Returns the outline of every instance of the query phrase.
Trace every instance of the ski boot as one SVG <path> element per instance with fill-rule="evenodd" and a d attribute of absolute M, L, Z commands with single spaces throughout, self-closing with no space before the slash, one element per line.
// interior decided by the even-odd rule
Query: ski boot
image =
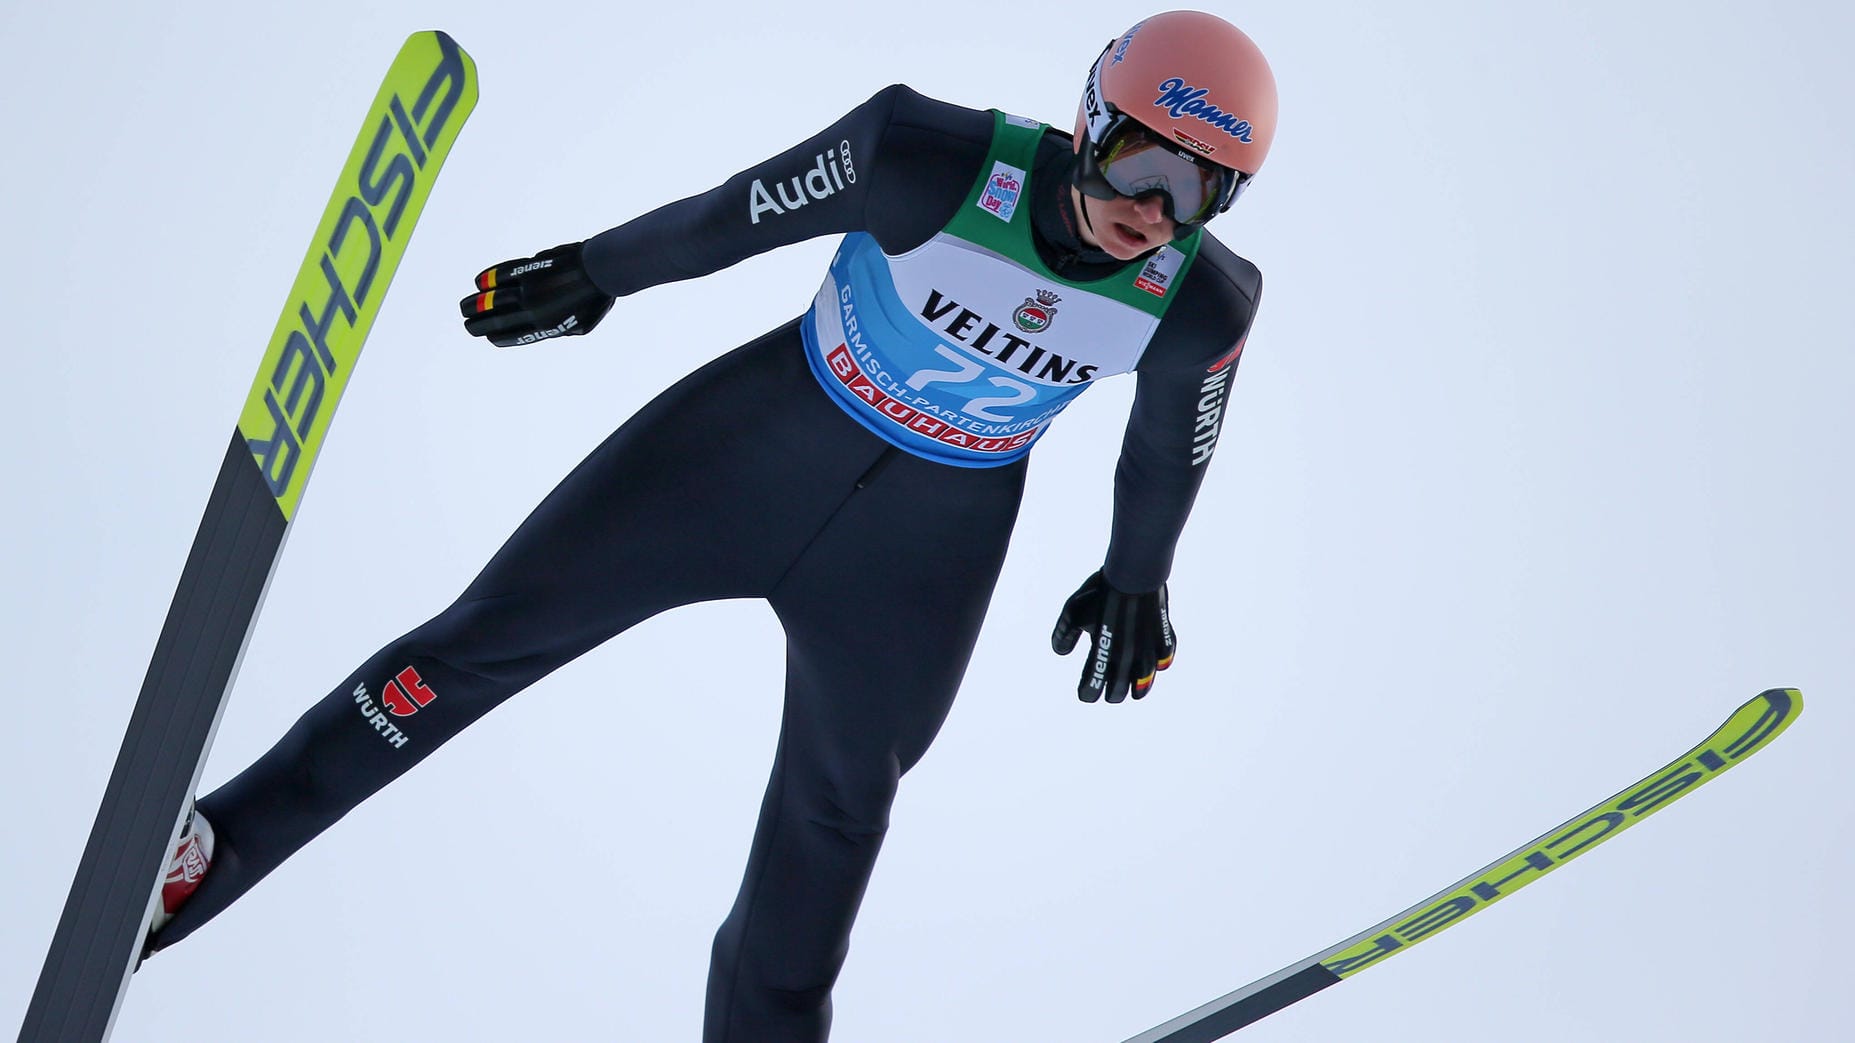
<path fill-rule="evenodd" d="M 168 923 L 197 888 L 211 864 L 214 844 L 213 830 L 204 816 L 190 806 L 175 850 L 170 860 L 158 901 L 155 906 L 149 930 L 152 936 Z"/>

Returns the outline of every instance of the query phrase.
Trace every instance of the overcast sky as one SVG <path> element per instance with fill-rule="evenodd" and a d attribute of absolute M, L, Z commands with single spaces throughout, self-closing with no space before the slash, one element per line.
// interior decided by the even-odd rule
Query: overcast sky
<path fill-rule="evenodd" d="M 1007 570 L 953 717 L 903 790 L 838 990 L 836 1041 L 1113 1043 L 1374 924 L 1678 756 L 1761 688 L 1797 685 L 1811 702 L 1798 725 L 1757 758 L 1521 897 L 1242 1033 L 1243 1041 L 1809 1040 L 1843 1030 L 1854 826 L 1847 759 L 1855 685 L 1851 342 L 1851 7 L 1827 2 L 1297 3 L 1220 6 L 1270 55 L 1282 93 L 1280 130 L 1263 176 L 1214 230 L 1268 279 L 1226 428 L 1171 579 L 1180 660 L 1141 705 L 1082 706 L 1046 635 L 1061 601 L 1100 561 L 1128 380 L 1096 388 L 1040 444 Z M 385 67 L 409 31 L 442 27 L 477 58 L 483 95 L 431 199 L 299 511 L 204 775 L 211 788 L 248 763 L 364 656 L 447 603 L 540 496 L 600 438 L 676 377 L 804 308 L 834 245 L 820 240 L 622 301 L 594 336 L 502 353 L 462 334 L 454 307 L 481 266 L 596 233 L 785 148 L 889 83 L 1067 125 L 1089 60 L 1144 10 L 1109 3 L 888 5 L 330 2 L 286 16 L 244 4 L 8 4 L 0 9 L 0 285 L 11 336 L 0 441 L 9 722 L 0 735 L 9 842 L 0 848 L 0 1033 L 22 1016 L 227 437 L 329 189 Z M 136 975 L 117 1040 L 695 1040 L 711 934 L 733 899 L 777 731 L 782 637 L 761 603 L 681 609 L 640 626 L 524 693 L 313 843 L 219 919 Z"/>

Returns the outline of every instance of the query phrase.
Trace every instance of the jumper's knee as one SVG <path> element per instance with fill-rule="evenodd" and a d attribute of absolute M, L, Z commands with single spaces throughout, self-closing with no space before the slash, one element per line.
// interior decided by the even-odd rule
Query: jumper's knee
<path fill-rule="evenodd" d="M 833 831 L 852 842 L 881 837 L 888 828 L 890 811 L 898 790 L 900 774 L 899 764 L 893 754 L 883 753 L 878 755 L 847 756 L 827 765 L 805 790 L 806 819 L 814 824 Z"/>

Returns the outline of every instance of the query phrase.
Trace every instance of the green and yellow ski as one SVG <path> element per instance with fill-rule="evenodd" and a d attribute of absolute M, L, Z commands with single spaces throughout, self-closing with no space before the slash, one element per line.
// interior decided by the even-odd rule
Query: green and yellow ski
<path fill-rule="evenodd" d="M 475 63 L 448 35 L 430 30 L 409 36 L 384 79 L 321 219 L 237 423 L 189 555 L 22 1027 L 19 1043 L 99 1043 L 110 1034 L 138 956 L 153 902 L 279 552 L 337 405 L 442 164 L 478 97 Z"/>
<path fill-rule="evenodd" d="M 1126 1041 L 1130 1043 L 1210 1043 L 1402 952 L 1476 913 L 1541 877 L 1703 784 L 1767 745 L 1802 712 L 1802 695 L 1797 689 L 1769 689 L 1746 703 L 1700 745 L 1648 777 L 1429 898 L 1355 936 Z"/>

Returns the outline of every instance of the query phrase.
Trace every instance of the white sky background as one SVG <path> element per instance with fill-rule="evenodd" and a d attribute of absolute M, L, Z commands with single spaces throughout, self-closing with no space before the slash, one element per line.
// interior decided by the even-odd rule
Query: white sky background
<path fill-rule="evenodd" d="M 1220 8 L 1270 55 L 1283 93 L 1282 128 L 1263 177 L 1216 231 L 1269 280 L 1217 459 L 1181 548 L 1172 586 L 1182 656 L 1144 704 L 1088 708 L 1072 695 L 1080 661 L 1047 651 L 1054 612 L 1101 557 L 1127 380 L 1086 395 L 1039 448 L 1012 555 L 962 695 L 935 749 L 907 780 L 837 994 L 837 1041 L 1118 1041 L 1375 923 L 1679 755 L 1761 688 L 1795 684 L 1811 702 L 1797 727 L 1748 764 L 1511 903 L 1244 1032 L 1242 1040 L 1810 1040 L 1845 1028 L 1851 820 L 1852 561 L 1850 284 L 1851 8 L 1841 3 L 1583 3 L 1561 5 L 1256 3 Z M 543 493 L 609 430 L 682 373 L 804 308 L 833 246 L 820 240 L 623 301 L 594 336 L 508 353 L 463 336 L 454 309 L 479 267 L 592 234 L 784 149 L 889 82 L 1066 124 L 1096 49 L 1143 12 L 1120 4 L 906 6 L 328 3 L 289 18 L 240 6 L 7 4 L 0 12 L 0 272 L 11 343 L 0 432 L 8 718 L 0 743 L 10 842 L 0 847 L 0 1032 L 22 1015 L 230 429 L 329 189 L 386 65 L 407 32 L 443 27 L 478 59 L 483 98 L 442 175 L 320 460 L 205 771 L 208 789 L 250 761 L 363 656 L 447 603 Z M 118 1040 L 695 1040 L 710 937 L 733 898 L 776 735 L 782 640 L 769 610 L 741 602 L 684 609 L 644 624 L 517 698 L 308 847 L 216 922 L 136 976 Z"/>

